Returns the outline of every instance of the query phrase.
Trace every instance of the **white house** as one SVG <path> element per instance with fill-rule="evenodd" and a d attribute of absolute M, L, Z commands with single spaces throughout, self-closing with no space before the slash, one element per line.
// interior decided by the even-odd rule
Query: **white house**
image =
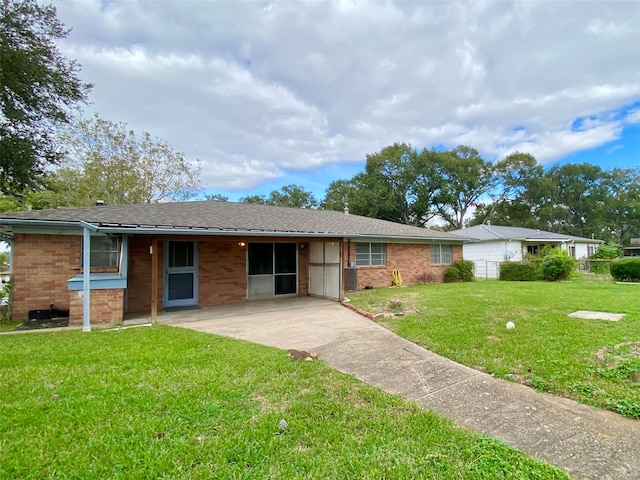
<path fill-rule="evenodd" d="M 463 245 L 463 259 L 473 261 L 475 265 L 475 276 L 481 278 L 498 278 L 499 272 L 499 263 L 506 261 L 524 261 L 527 254 L 535 254 L 547 246 L 551 246 L 565 250 L 576 259 L 585 259 L 594 254 L 598 246 L 604 242 L 600 240 L 561 234 L 540 230 L 519 227 L 484 225 L 474 226 L 450 232 L 458 235 L 470 237 L 476 241 Z"/>

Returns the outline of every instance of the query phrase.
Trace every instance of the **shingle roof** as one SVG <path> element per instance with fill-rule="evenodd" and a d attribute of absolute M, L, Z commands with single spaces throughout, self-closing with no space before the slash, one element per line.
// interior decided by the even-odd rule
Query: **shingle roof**
<path fill-rule="evenodd" d="M 450 232 L 452 233 L 469 237 L 482 241 L 488 241 L 502 239 L 525 240 L 570 241 L 587 243 L 604 243 L 600 240 L 592 239 L 527 228 L 506 226 L 482 225 L 476 225 L 474 226 Z"/>
<path fill-rule="evenodd" d="M 86 222 L 100 227 L 113 228 L 144 228 L 148 230 L 173 229 L 186 229 L 205 230 L 209 233 L 218 232 L 249 232 L 269 234 L 320 234 L 347 237 L 366 236 L 405 239 L 438 239 L 454 241 L 467 241 L 464 237 L 445 232 L 416 227 L 334 211 L 292 208 L 216 201 L 187 202 L 129 205 L 108 205 L 91 207 L 19 212 L 0 214 L 0 223 L 11 224 L 16 220 L 43 221 L 54 225 L 58 222 Z"/>

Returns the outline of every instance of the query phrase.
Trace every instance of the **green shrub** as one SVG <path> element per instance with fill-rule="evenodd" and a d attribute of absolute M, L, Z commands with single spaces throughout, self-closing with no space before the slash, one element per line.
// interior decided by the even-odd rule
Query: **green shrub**
<path fill-rule="evenodd" d="M 540 266 L 540 279 L 551 281 L 565 280 L 569 278 L 575 271 L 579 263 L 572 257 L 568 255 L 567 251 L 558 249 L 554 249 L 542 259 L 542 262 Z"/>
<path fill-rule="evenodd" d="M 599 246 L 595 254 L 590 257 L 591 262 L 589 262 L 589 269 L 592 273 L 601 274 L 610 274 L 610 266 L 611 260 L 619 257 L 623 247 L 617 244 L 604 244 Z"/>
<path fill-rule="evenodd" d="M 525 262 L 504 262 L 500 263 L 500 268 L 499 279 L 506 281 L 532 281 L 537 280 L 538 276 L 536 269 L 536 265 L 532 262 Z"/>
<path fill-rule="evenodd" d="M 449 267 L 445 271 L 444 276 L 444 280 L 446 283 L 461 282 L 470 282 L 474 280 L 474 264 L 472 261 L 464 260 L 457 260 Z"/>
<path fill-rule="evenodd" d="M 470 282 L 474 280 L 474 262 L 467 260 L 458 260 L 452 265 L 459 270 L 460 274 L 461 280 L 465 282 Z"/>
<path fill-rule="evenodd" d="M 447 283 L 451 283 L 460 282 L 462 281 L 459 269 L 453 266 L 450 266 L 445 270 L 444 275 L 444 282 Z"/>
<path fill-rule="evenodd" d="M 610 267 L 611 275 L 616 281 L 631 282 L 636 282 L 640 281 L 640 258 L 622 258 L 612 262 Z"/>

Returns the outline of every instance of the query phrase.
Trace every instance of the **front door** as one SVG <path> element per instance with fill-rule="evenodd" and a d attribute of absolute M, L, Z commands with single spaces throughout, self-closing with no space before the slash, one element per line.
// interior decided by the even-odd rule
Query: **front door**
<path fill-rule="evenodd" d="M 164 307 L 176 307 L 197 305 L 198 301 L 197 263 L 197 243 L 190 241 L 167 241 L 165 245 Z"/>

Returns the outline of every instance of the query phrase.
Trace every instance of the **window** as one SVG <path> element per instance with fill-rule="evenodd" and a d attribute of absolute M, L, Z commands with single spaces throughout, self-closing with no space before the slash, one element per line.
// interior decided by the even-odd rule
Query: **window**
<path fill-rule="evenodd" d="M 452 246 L 443 244 L 430 245 L 430 264 L 452 264 Z"/>
<path fill-rule="evenodd" d="M 382 266 L 386 265 L 386 244 L 382 243 L 356 243 L 356 266 Z"/>
<path fill-rule="evenodd" d="M 117 237 L 103 236 L 92 236 L 90 243 L 91 250 L 90 255 L 90 262 L 92 267 L 118 267 L 118 253 L 119 241 Z M 84 257 L 82 253 L 81 262 Z"/>

